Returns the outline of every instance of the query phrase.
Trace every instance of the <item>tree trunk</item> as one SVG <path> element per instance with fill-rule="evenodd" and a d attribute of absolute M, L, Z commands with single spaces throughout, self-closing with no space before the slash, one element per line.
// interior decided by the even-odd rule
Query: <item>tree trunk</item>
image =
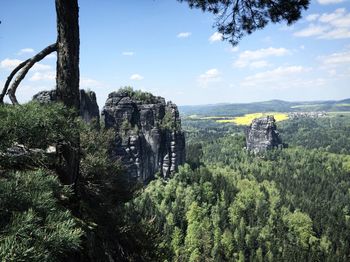
<path fill-rule="evenodd" d="M 60 100 L 68 107 L 74 108 L 79 112 L 79 47 L 80 43 L 79 38 L 78 9 L 78 4 L 77 0 L 56 0 L 57 24 L 58 37 L 57 42 L 58 47 L 57 58 L 57 94 Z"/>
<path fill-rule="evenodd" d="M 79 38 L 79 29 L 78 16 L 79 9 L 77 0 L 56 0 L 57 26 L 58 35 L 57 42 L 57 76 L 56 81 L 57 85 L 56 89 L 57 91 L 58 100 L 62 101 L 67 107 L 75 109 L 75 116 L 78 116 L 80 103 L 79 96 L 79 47 L 80 43 Z M 62 160 L 62 167 L 59 173 L 61 181 L 66 184 L 71 184 L 75 182 L 79 173 L 79 164 L 80 160 L 79 153 L 79 144 L 80 140 L 78 130 L 77 132 L 75 142 L 73 145 L 62 144 L 60 147 L 63 159 Z"/>

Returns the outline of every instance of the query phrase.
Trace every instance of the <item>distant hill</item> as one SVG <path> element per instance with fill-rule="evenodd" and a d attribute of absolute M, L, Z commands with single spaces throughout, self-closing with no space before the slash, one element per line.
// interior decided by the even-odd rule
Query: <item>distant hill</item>
<path fill-rule="evenodd" d="M 180 106 L 179 108 L 181 115 L 195 115 L 193 114 L 208 116 L 225 116 L 229 115 L 231 116 L 257 112 L 287 112 L 322 111 L 331 112 L 346 111 L 350 111 L 350 99 L 346 99 L 337 101 L 329 100 L 331 101 L 319 101 L 297 102 L 291 102 L 280 100 L 274 100 L 261 102 L 245 103 L 221 104 L 202 105 L 194 106 Z"/>

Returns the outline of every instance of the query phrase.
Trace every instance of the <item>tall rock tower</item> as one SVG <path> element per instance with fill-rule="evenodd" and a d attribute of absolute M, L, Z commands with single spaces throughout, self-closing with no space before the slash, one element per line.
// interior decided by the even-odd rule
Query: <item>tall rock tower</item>
<path fill-rule="evenodd" d="M 282 148 L 283 146 L 282 141 L 276 128 L 275 120 L 273 116 L 267 116 L 265 117 L 257 118 L 253 120 L 251 124 L 248 128 L 246 134 L 246 146 L 248 150 L 254 153 L 260 153 L 273 148 Z"/>
<path fill-rule="evenodd" d="M 112 158 L 116 159 L 120 159 L 125 166 L 131 180 L 135 180 L 146 183 L 153 178 L 155 173 L 159 172 L 163 177 L 167 178 L 177 171 L 178 166 L 185 162 L 185 136 L 181 129 L 181 123 L 178 110 L 176 105 L 170 102 L 166 103 L 164 98 L 153 96 L 152 94 L 139 91 L 135 91 L 130 88 L 125 88 L 111 94 L 110 93 L 103 109 L 102 114 L 106 128 L 114 128 L 116 136 L 113 147 Z"/>

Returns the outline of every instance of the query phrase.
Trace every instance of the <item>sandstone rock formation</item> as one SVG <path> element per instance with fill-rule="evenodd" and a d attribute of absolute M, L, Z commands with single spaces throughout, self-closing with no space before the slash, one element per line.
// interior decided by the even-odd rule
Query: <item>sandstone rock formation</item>
<path fill-rule="evenodd" d="M 96 96 L 95 92 L 91 91 L 80 90 L 80 115 L 85 122 L 89 123 L 94 119 L 99 123 L 100 116 L 99 107 L 97 103 Z"/>
<path fill-rule="evenodd" d="M 98 104 L 97 104 L 95 92 L 91 91 L 80 90 L 80 115 L 85 122 L 89 123 L 93 120 L 91 119 L 96 119 L 97 123 L 99 123 L 99 117 L 100 117 Z M 33 100 L 35 100 L 41 103 L 50 103 L 58 100 L 57 99 L 56 90 L 51 90 L 49 91 L 42 91 L 37 94 L 33 96 Z"/>
<path fill-rule="evenodd" d="M 155 173 L 159 172 L 163 177 L 167 178 L 177 170 L 178 166 L 184 163 L 185 159 L 185 139 L 184 134 L 181 130 L 181 123 L 178 110 L 176 105 L 170 102 L 166 103 L 164 98 L 126 88 L 110 94 L 103 109 L 102 114 L 106 128 L 114 128 L 116 137 L 111 156 L 115 159 L 121 159 L 125 166 L 131 180 L 137 180 L 146 183 L 153 178 Z"/>
<path fill-rule="evenodd" d="M 282 141 L 280 137 L 276 128 L 275 120 L 273 116 L 265 116 L 267 117 L 258 118 L 253 120 L 250 126 L 247 130 L 246 137 L 246 146 L 248 150 L 254 153 L 259 153 L 274 148 L 282 148 L 283 146 Z"/>

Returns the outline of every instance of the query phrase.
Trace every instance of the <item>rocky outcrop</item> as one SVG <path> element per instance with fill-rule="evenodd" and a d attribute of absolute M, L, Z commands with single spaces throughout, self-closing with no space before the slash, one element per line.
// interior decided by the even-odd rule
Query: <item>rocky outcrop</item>
<path fill-rule="evenodd" d="M 49 91 L 42 91 L 38 93 L 33 96 L 33 100 L 40 102 L 38 103 L 46 104 L 57 101 L 57 95 L 56 90 L 51 90 Z"/>
<path fill-rule="evenodd" d="M 273 148 L 282 148 L 283 146 L 282 141 L 276 128 L 275 120 L 273 116 L 268 116 L 260 118 L 254 119 L 251 124 L 248 128 L 246 134 L 246 146 L 248 150 L 254 153 L 260 153 Z"/>
<path fill-rule="evenodd" d="M 90 91 L 80 90 L 80 115 L 85 122 L 90 123 L 94 119 L 99 123 L 100 114 L 99 113 L 99 108 L 96 100 L 96 96 L 94 92 Z M 57 101 L 57 97 L 56 90 L 52 90 L 48 91 L 42 91 L 37 94 L 33 96 L 33 100 L 35 100 L 39 102 L 44 104 L 53 102 Z"/>
<path fill-rule="evenodd" d="M 85 122 L 90 123 L 94 118 L 99 124 L 100 115 L 99 108 L 97 103 L 96 96 L 95 92 L 91 91 L 80 90 L 80 115 Z"/>
<path fill-rule="evenodd" d="M 109 95 L 102 112 L 102 115 L 106 128 L 114 128 L 116 136 L 112 152 L 112 158 L 117 159 L 121 159 L 129 175 L 130 179 L 140 181 L 146 183 L 154 177 L 155 173 L 159 172 L 163 177 L 167 178 L 177 170 L 178 166 L 184 163 L 185 159 L 185 139 L 184 134 L 181 130 L 181 123 L 178 110 L 176 105 L 170 102 L 166 103 L 165 99 L 161 97 L 157 97 L 150 94 L 128 89 L 122 89 Z"/>

